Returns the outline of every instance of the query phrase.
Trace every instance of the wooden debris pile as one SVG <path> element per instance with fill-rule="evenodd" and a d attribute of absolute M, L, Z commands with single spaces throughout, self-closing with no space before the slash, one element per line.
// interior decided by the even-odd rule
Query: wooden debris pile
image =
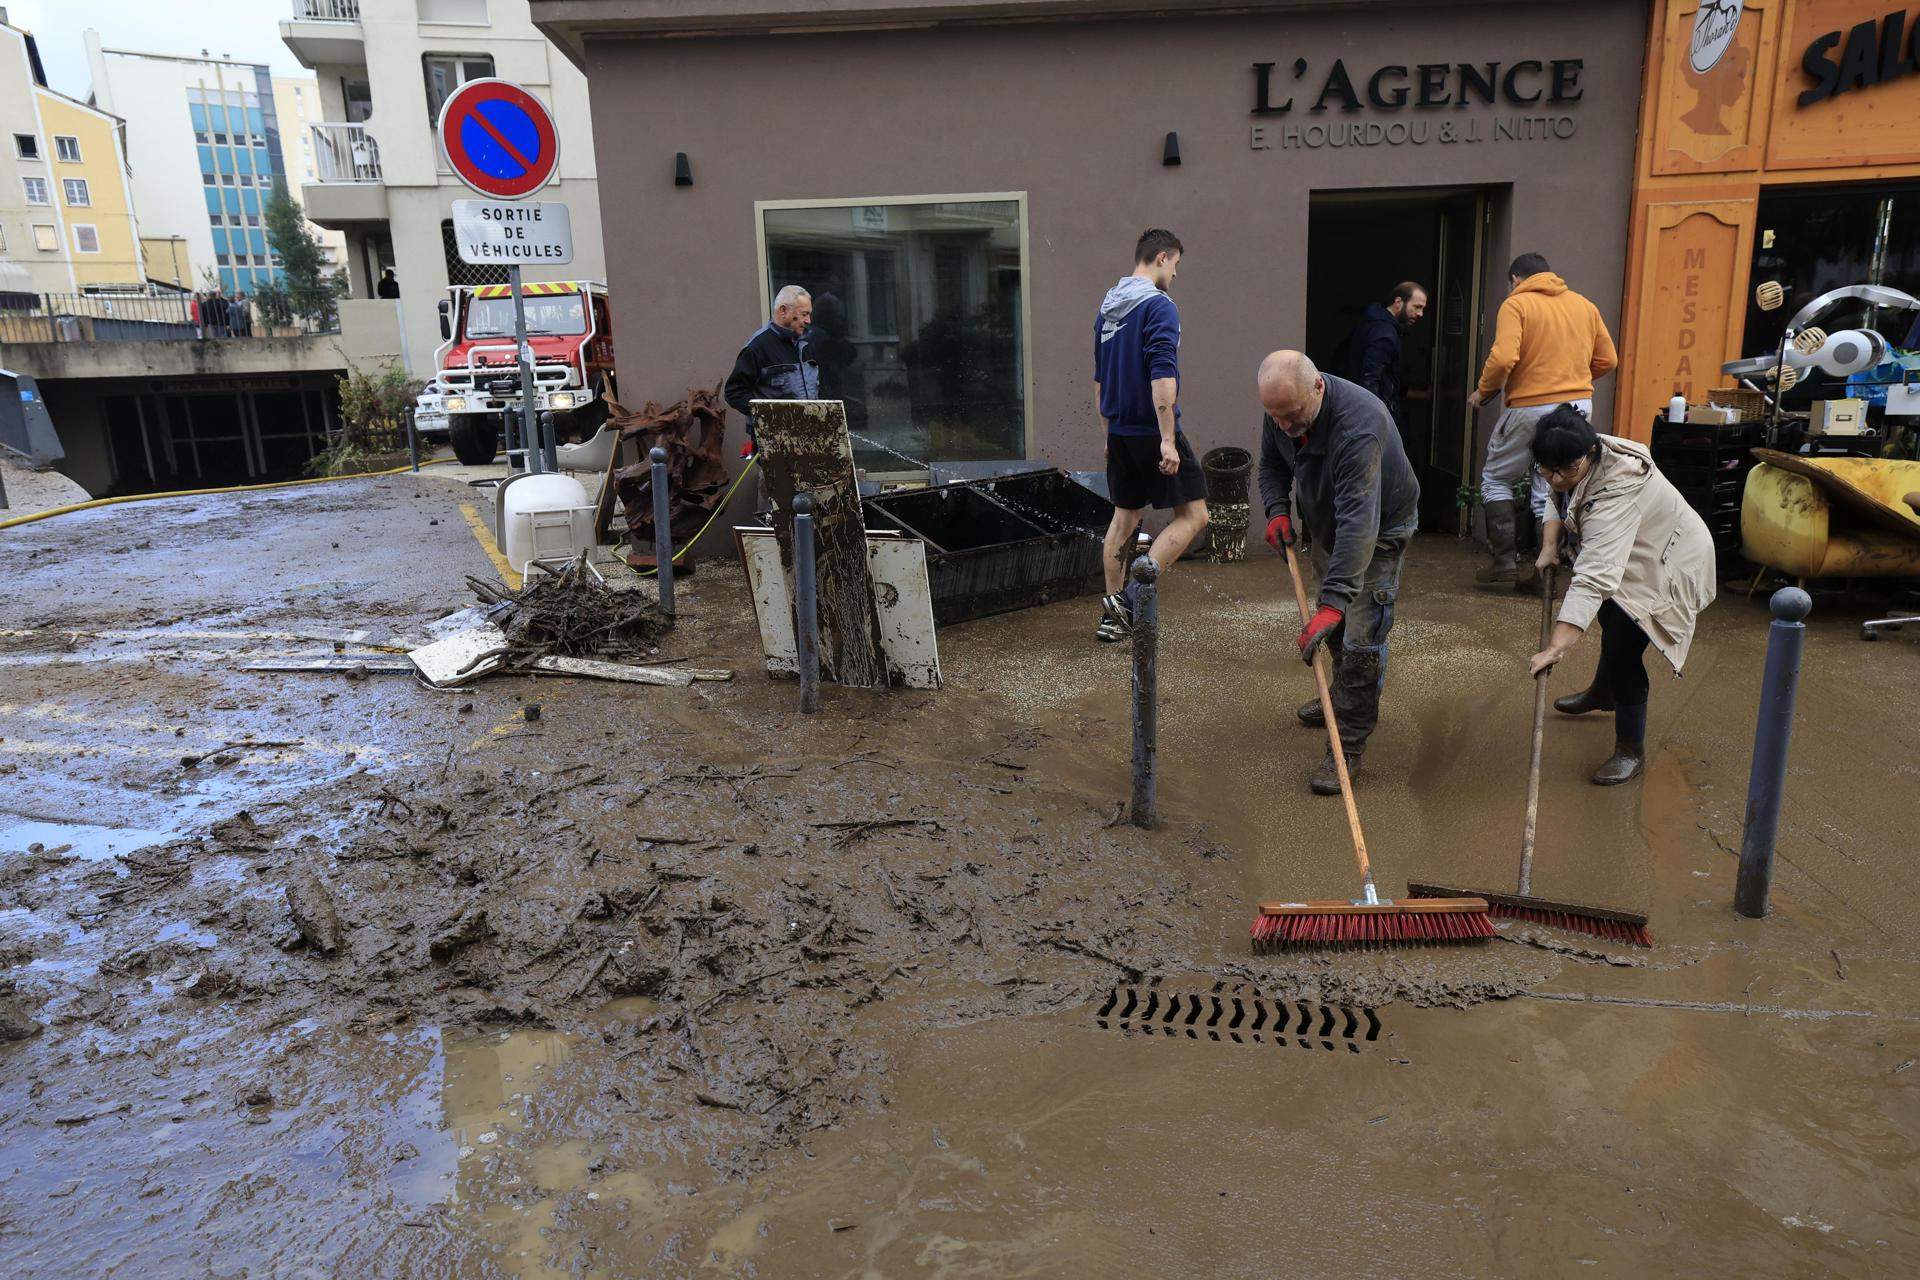
<path fill-rule="evenodd" d="M 611 481 L 627 518 L 630 562 L 637 567 L 652 566 L 654 539 L 650 451 L 657 446 L 666 448 L 670 492 L 670 522 L 675 550 L 688 546 L 723 499 L 729 479 L 723 452 L 727 408 L 718 385 L 711 390 L 691 389 L 685 399 L 665 408 L 650 400 L 637 412 L 608 399 L 609 421 L 621 431 Z M 676 556 L 677 565 L 687 561 Z"/>
<path fill-rule="evenodd" d="M 471 576 L 466 581 L 485 605 L 509 604 L 495 622 L 506 636 L 508 667 L 525 667 L 544 657 L 635 659 L 651 656 L 674 622 L 647 592 L 612 590 L 587 567 L 584 554 L 560 573 L 537 575 L 516 592 Z"/>

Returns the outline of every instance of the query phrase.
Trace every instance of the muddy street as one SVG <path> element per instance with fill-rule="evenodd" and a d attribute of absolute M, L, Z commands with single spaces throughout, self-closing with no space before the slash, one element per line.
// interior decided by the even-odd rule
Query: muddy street
<path fill-rule="evenodd" d="M 1353 871 L 1341 804 L 1305 792 L 1325 742 L 1293 719 L 1312 684 L 1291 650 L 1298 619 L 1274 560 L 1177 567 L 1162 591 L 1160 826 L 1144 834 L 1118 820 L 1127 790 L 1127 656 L 1091 640 L 1098 609 L 1078 600 L 942 630 L 943 691 L 827 692 L 823 714 L 800 717 L 793 684 L 766 677 L 740 568 L 710 560 L 678 585 L 681 616 L 656 658 L 736 675 L 679 689 L 513 674 L 437 691 L 404 674 L 246 671 L 259 658 L 398 652 L 493 573 L 457 478 L 427 474 L 101 508 L 7 531 L 0 630 L 0 1274 L 19 1276 L 373 1277 L 1218 1275 L 1909 1274 L 1920 1257 L 1920 925 L 1909 906 L 1920 737 L 1909 714 L 1920 653 L 1908 640 L 1859 644 L 1846 604 L 1816 603 L 1807 647 L 1772 917 L 1745 922 L 1730 911 L 1767 610 L 1733 591 L 1705 615 L 1685 680 L 1656 675 L 1645 784 L 1601 790 L 1584 781 L 1611 742 L 1605 725 L 1549 717 L 1535 891 L 1647 912 L 1657 945 L 1641 950 L 1521 925 L 1478 947 L 1255 958 L 1246 931 L 1261 897 L 1348 897 Z M 1416 878 L 1510 887 L 1524 800 L 1534 602 L 1472 590 L 1465 544 L 1431 536 L 1409 558 L 1381 725 L 1358 793 L 1383 890 Z M 1554 691 L 1592 670 L 1587 646 Z"/>

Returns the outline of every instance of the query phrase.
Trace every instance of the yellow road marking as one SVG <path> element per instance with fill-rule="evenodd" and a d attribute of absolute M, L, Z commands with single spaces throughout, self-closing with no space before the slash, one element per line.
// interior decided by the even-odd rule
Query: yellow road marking
<path fill-rule="evenodd" d="M 526 722 L 523 714 L 517 714 L 511 718 L 493 727 L 472 741 L 467 749 L 469 753 L 475 751 L 487 744 L 489 740 L 506 736 L 517 728 L 525 728 Z"/>
<path fill-rule="evenodd" d="M 513 570 L 504 556 L 495 545 L 492 532 L 481 519 L 473 504 L 461 503 L 459 509 L 469 525 L 477 541 L 509 589 L 517 591 L 522 587 L 522 576 Z"/>

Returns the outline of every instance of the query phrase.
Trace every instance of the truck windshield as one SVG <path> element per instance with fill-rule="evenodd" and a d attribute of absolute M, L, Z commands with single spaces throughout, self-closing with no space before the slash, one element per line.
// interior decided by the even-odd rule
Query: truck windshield
<path fill-rule="evenodd" d="M 586 317 L 581 294 L 524 297 L 528 333 L 555 335 L 580 335 L 586 332 Z M 514 311 L 511 297 L 472 299 L 467 316 L 466 337 L 471 338 L 512 336 L 514 332 Z"/>

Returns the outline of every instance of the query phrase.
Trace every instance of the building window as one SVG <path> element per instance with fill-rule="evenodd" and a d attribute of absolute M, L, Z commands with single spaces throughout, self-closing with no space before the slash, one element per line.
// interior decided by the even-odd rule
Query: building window
<path fill-rule="evenodd" d="M 1759 200 L 1751 278 L 1754 282 L 1776 281 L 1787 289 L 1789 304 L 1770 314 L 1749 303 L 1742 350 L 1749 353 L 1772 351 L 1779 344 L 1786 320 L 1809 299 L 1840 286 L 1872 283 L 1912 293 L 1920 289 L 1920 246 L 1914 237 L 1920 228 L 1920 185 L 1874 186 L 1860 184 L 1844 188 L 1765 190 Z M 1902 343 L 1914 321 L 1913 313 L 1855 301 L 1831 307 L 1821 324 L 1829 333 L 1844 328 L 1874 328 L 1893 345 Z M 1813 394 L 1826 375 L 1813 373 L 1803 385 Z M 1794 407 L 1801 393 L 1793 393 L 1787 403 Z"/>
<path fill-rule="evenodd" d="M 14 138 L 17 157 L 26 160 L 36 160 L 40 159 L 39 141 L 36 135 L 15 133 Z"/>
<path fill-rule="evenodd" d="M 6 252 L 6 243 L 4 227 L 0 227 L 0 253 Z"/>
<path fill-rule="evenodd" d="M 1020 458 L 1028 455 L 1031 436 L 1025 271 L 1025 195 L 1014 193 L 932 199 L 904 197 L 875 204 L 825 201 L 763 202 L 755 208 L 762 230 L 762 279 L 767 301 L 782 285 L 798 284 L 812 294 L 823 398 L 845 400 L 851 429 L 868 440 L 853 442 L 859 464 L 881 472 L 908 470 L 907 459 L 929 461 Z"/>
<path fill-rule="evenodd" d="M 86 179 L 68 178 L 63 180 L 63 193 L 66 203 L 70 206 L 83 207 L 90 206 L 90 193 Z"/>
<path fill-rule="evenodd" d="M 231 187 L 236 185 L 234 175 L 230 173 L 224 173 L 220 175 L 220 181 L 223 185 Z"/>
<path fill-rule="evenodd" d="M 210 187 L 216 185 L 217 181 L 216 176 L 211 173 L 203 173 L 201 175 L 203 184 Z"/>
<path fill-rule="evenodd" d="M 22 179 L 25 204 L 46 206 L 51 203 L 47 179 L 29 176 Z"/>
<path fill-rule="evenodd" d="M 42 252 L 57 252 L 59 248 L 56 229 L 50 224 L 34 224 L 32 229 L 36 249 Z"/>
<path fill-rule="evenodd" d="M 80 253 L 95 254 L 100 253 L 100 245 L 96 227 L 91 224 L 73 224 L 72 229 L 75 250 Z"/>
<path fill-rule="evenodd" d="M 423 57 L 429 122 L 437 126 L 441 109 L 447 99 L 459 86 L 472 80 L 490 78 L 494 75 L 494 64 L 491 55 L 427 55 Z"/>
<path fill-rule="evenodd" d="M 64 162 L 80 163 L 82 159 L 78 136 L 64 135 L 55 135 L 57 159 Z"/>

